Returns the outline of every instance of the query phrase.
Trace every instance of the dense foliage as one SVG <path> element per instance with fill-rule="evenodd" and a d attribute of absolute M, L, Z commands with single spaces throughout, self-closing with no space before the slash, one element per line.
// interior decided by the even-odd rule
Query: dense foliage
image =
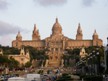
<path fill-rule="evenodd" d="M 63 55 L 63 57 L 66 63 L 65 62 L 65 66 L 72 66 L 73 64 L 73 67 L 75 63 L 79 61 L 80 57 L 79 55 L 81 48 L 76 48 L 74 49 L 68 49 L 64 50 L 67 52 Z M 101 59 L 101 63 L 103 61 L 104 57 L 104 47 L 92 46 L 88 47 L 86 47 L 85 50 L 88 55 L 94 51 L 97 52 L 98 51 L 100 55 Z M 70 60 L 71 58 L 71 62 Z"/>
<path fill-rule="evenodd" d="M 37 49 L 30 46 L 24 46 L 24 49 L 26 53 L 26 50 L 29 50 L 29 53 L 30 53 L 30 58 L 31 58 L 31 61 L 25 64 L 25 67 L 28 67 L 31 66 L 33 58 L 35 60 L 36 59 L 36 60 L 39 60 L 39 65 L 41 65 L 42 64 L 42 60 L 45 60 L 48 59 L 48 56 L 45 53 L 47 50 L 46 49 L 43 49 L 43 50 L 37 50 Z M 2 63 L 2 61 L 5 62 L 7 64 L 10 65 L 11 69 L 12 67 L 16 67 L 16 65 L 18 65 L 18 63 L 17 62 L 15 63 L 15 60 L 11 58 L 11 59 L 9 59 L 7 58 L 7 55 L 19 55 L 20 54 L 20 49 L 14 48 L 14 47 L 9 47 L 9 46 L 0 46 L 0 49 L 2 49 L 3 50 L 3 57 L 0 57 L 0 58 L 2 58 L 2 59 L 0 59 L 0 63 Z M 11 64 L 8 63 L 11 61 Z M 4 58 L 5 55 L 5 58 Z M 2 59 L 4 59 L 2 60 Z M 13 61 L 13 62 L 12 61 Z M 45 62 L 45 61 L 44 62 Z"/>
<path fill-rule="evenodd" d="M 32 59 L 42 60 L 40 59 L 44 60 L 48 58 L 48 56 L 44 53 L 48 50 L 45 49 L 41 50 L 39 50 L 30 46 L 26 46 L 23 48 L 28 49 L 29 49 L 29 54 L 30 52 L 31 59 Z"/>
<path fill-rule="evenodd" d="M 19 63 L 19 62 L 12 58 L 8 59 L 8 58 L 9 57 L 0 55 L 0 66 L 6 68 L 4 67 L 9 67 L 10 69 L 18 67 Z"/>
<path fill-rule="evenodd" d="M 79 61 L 80 58 L 79 54 L 81 49 L 77 48 L 73 49 L 66 49 L 64 54 L 63 57 L 64 61 L 64 65 L 68 67 L 69 66 L 74 66 L 75 63 Z M 26 50 L 30 50 L 29 51 L 31 59 L 31 63 L 33 59 L 41 60 L 40 63 L 41 63 L 43 59 L 44 61 L 44 63 L 47 58 L 48 60 L 48 56 L 44 53 L 48 50 L 47 49 L 39 50 L 30 46 L 24 46 L 25 51 Z M 10 55 L 11 54 L 15 55 L 16 54 L 20 54 L 20 49 L 18 49 L 13 47 L 5 46 L 0 46 L 1 49 L 2 47 L 3 53 L 4 54 L 6 58 L 2 57 L 2 59 L 0 59 L 0 63 L 1 63 L 5 62 L 5 64 L 9 62 L 10 62 L 8 58 L 8 61 L 6 55 Z M 97 51 L 97 47 L 100 54 L 101 58 L 101 62 L 103 60 L 104 56 L 104 47 L 98 47 L 91 46 L 87 48 L 85 48 L 86 52 L 87 54 L 88 52 L 88 56 L 91 52 L 96 51 Z M 16 62 L 17 63 L 11 62 L 10 66 L 13 67 L 12 65 L 15 64 L 19 64 Z M 27 62 L 26 67 L 28 67 L 32 64 L 30 63 L 28 63 Z M 16 61 L 12 59 L 11 59 L 11 61 Z M 17 65 L 13 66 L 16 67 L 16 66 Z"/>
<path fill-rule="evenodd" d="M 48 57 L 49 56 L 45 55 L 46 49 L 41 50 L 37 50 L 37 49 L 30 46 L 24 46 L 24 49 L 27 50 L 28 48 L 30 55 L 31 59 L 36 59 L 41 60 L 39 59 L 44 59 L 44 60 L 48 58 Z M 19 55 L 20 53 L 20 49 L 18 49 L 13 47 L 5 46 L 1 46 L 0 44 L 0 48 L 3 50 L 3 54 L 6 55 L 17 55 L 15 54 Z"/>
<path fill-rule="evenodd" d="M 3 54 L 5 55 L 9 55 L 12 54 L 10 55 L 15 54 L 19 54 L 20 52 L 20 50 L 16 48 L 7 46 L 1 46 L 0 44 L 0 48 L 3 50 Z"/>

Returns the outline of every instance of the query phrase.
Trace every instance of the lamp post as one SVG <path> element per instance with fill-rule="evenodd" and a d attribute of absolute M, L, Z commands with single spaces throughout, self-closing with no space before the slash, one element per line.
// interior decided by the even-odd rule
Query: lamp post
<path fill-rule="evenodd" d="M 97 47 L 97 51 L 91 51 L 93 52 L 89 54 L 88 59 L 88 66 L 89 74 L 91 75 L 95 74 L 99 74 L 100 72 L 100 55 Z"/>
<path fill-rule="evenodd" d="M 97 57 L 97 74 L 100 74 L 100 56 L 99 52 L 96 53 Z"/>
<path fill-rule="evenodd" d="M 96 70 L 95 72 L 95 58 L 96 54 L 95 56 L 95 51 L 92 51 L 92 53 L 90 53 L 89 58 L 90 65 L 89 63 L 90 69 L 90 73 L 91 75 L 95 74 Z"/>
<path fill-rule="evenodd" d="M 90 56 L 90 75 L 94 74 L 93 73 L 93 58 L 94 57 Z"/>
<path fill-rule="evenodd" d="M 93 60 L 92 58 L 93 62 L 92 63 L 93 73 L 96 74 L 96 68 L 95 70 L 96 65 L 95 67 L 96 63 L 96 51 L 94 50 L 92 54 Z"/>
<path fill-rule="evenodd" d="M 107 47 L 108 45 L 108 36 L 107 38 Z"/>
<path fill-rule="evenodd" d="M 91 62 L 90 64 L 91 60 L 89 56 L 87 59 L 87 64 L 88 70 L 88 74 L 91 74 Z"/>
<path fill-rule="evenodd" d="M 87 64 L 88 70 L 88 74 L 91 75 L 93 74 L 93 67 L 92 66 L 93 62 L 93 58 L 92 53 L 90 53 L 87 58 Z"/>
<path fill-rule="evenodd" d="M 107 46 L 105 48 L 105 56 L 104 54 L 105 58 L 105 73 L 108 74 L 108 36 L 107 39 Z"/>

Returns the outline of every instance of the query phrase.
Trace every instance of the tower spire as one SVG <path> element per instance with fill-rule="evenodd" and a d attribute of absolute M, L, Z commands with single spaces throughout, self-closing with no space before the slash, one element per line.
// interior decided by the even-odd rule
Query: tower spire
<path fill-rule="evenodd" d="M 97 40 L 99 39 L 98 35 L 96 31 L 96 30 L 95 28 L 93 35 L 92 34 L 93 44 L 94 46 L 98 46 L 99 42 Z"/>
<path fill-rule="evenodd" d="M 40 40 L 39 30 L 37 28 L 35 23 L 34 25 L 34 29 L 32 35 L 32 40 Z"/>
<path fill-rule="evenodd" d="M 36 24 L 34 24 L 34 33 L 37 29 Z"/>
<path fill-rule="evenodd" d="M 80 22 L 78 25 L 77 34 L 82 34 L 82 30 L 80 24 Z"/>
<path fill-rule="evenodd" d="M 16 37 L 16 40 L 21 41 L 22 39 L 22 37 L 19 30 L 18 33 Z"/>
<path fill-rule="evenodd" d="M 78 27 L 80 27 L 80 23 L 78 23 Z"/>
<path fill-rule="evenodd" d="M 78 23 L 78 27 L 76 36 L 76 40 L 82 40 L 83 34 L 82 35 L 82 30 L 80 24 L 81 23 Z"/>
<path fill-rule="evenodd" d="M 92 39 L 96 39 L 94 40 L 98 39 L 98 35 L 96 31 L 96 29 L 95 29 L 92 37 L 94 38 Z"/>
<path fill-rule="evenodd" d="M 96 28 L 94 31 L 94 35 L 98 35 L 96 31 Z"/>
<path fill-rule="evenodd" d="M 58 18 L 56 16 L 56 23 L 58 23 Z"/>

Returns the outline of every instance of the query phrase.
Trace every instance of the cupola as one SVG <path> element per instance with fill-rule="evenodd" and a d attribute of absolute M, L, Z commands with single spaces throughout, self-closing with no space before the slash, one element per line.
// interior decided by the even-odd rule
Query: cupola
<path fill-rule="evenodd" d="M 56 20 L 52 28 L 52 35 L 62 35 L 62 28 L 58 21 L 58 18 L 56 18 Z"/>
<path fill-rule="evenodd" d="M 16 40 L 21 41 L 22 41 L 22 37 L 20 33 L 19 31 L 16 37 Z"/>

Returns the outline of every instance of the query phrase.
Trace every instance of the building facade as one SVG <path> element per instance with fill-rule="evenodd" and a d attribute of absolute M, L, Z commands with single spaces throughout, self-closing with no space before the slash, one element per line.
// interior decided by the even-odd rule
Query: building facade
<path fill-rule="evenodd" d="M 12 58 L 19 62 L 19 66 L 25 65 L 27 62 L 30 62 L 30 55 L 28 50 L 25 51 L 23 47 L 22 49 L 21 47 L 20 54 L 13 54 L 15 55 L 11 54 L 6 56 L 10 59 Z M 0 48 L 0 55 L 3 56 L 4 54 L 3 55 L 3 50 L 4 49 Z"/>
<path fill-rule="evenodd" d="M 28 50 L 25 51 L 24 48 L 21 48 L 20 53 L 21 54 L 13 55 L 12 54 L 8 55 L 9 60 L 11 58 L 13 58 L 17 61 L 19 62 L 20 66 L 24 65 L 28 62 L 30 62 L 30 55 Z"/>
<path fill-rule="evenodd" d="M 57 18 L 56 19 L 56 20 L 52 28 L 52 34 L 48 37 L 42 40 L 41 40 L 40 36 L 39 31 L 36 26 L 37 25 L 34 25 L 34 29 L 32 35 L 32 40 L 22 40 L 22 37 L 19 31 L 16 37 L 16 40 L 13 40 L 12 43 L 12 47 L 19 48 L 21 48 L 23 46 L 30 46 L 34 47 L 38 49 L 44 49 L 46 48 L 50 50 L 45 53 L 49 56 L 49 58 L 46 62 L 45 66 L 48 67 L 52 66 L 56 67 L 59 66 L 63 66 L 62 63 L 63 65 L 63 61 L 62 57 L 66 48 L 67 49 L 79 48 L 93 46 L 101 46 L 103 45 L 103 41 L 101 39 L 100 40 L 98 35 L 96 31 L 96 29 L 94 32 L 92 36 L 92 39 L 84 40 L 83 38 L 83 34 L 80 24 L 78 24 L 77 34 L 76 35 L 76 39 L 72 39 L 67 37 L 63 35 L 62 31 L 62 27 L 59 22 Z"/>

